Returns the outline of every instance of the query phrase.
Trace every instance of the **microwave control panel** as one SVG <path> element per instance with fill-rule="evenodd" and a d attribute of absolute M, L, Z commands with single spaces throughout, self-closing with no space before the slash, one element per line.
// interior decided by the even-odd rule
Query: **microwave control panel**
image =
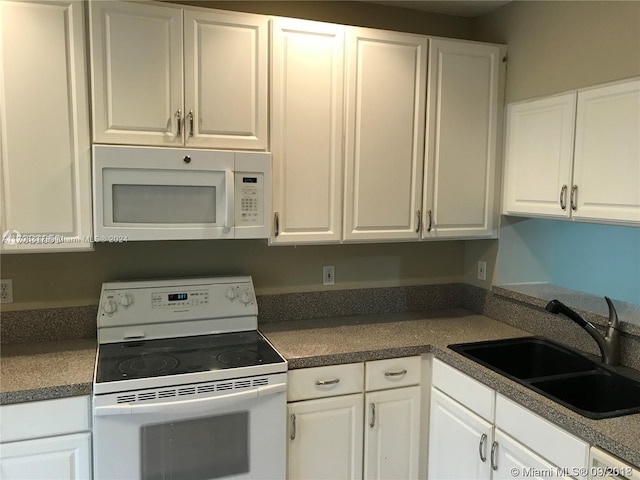
<path fill-rule="evenodd" d="M 264 175 L 261 173 L 236 173 L 235 178 L 235 193 L 236 197 L 235 210 L 235 225 L 240 227 L 245 226 L 259 226 L 264 225 Z"/>

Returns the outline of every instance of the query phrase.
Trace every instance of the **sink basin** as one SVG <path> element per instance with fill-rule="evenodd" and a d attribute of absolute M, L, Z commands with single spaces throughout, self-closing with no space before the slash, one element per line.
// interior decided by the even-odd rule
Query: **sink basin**
<path fill-rule="evenodd" d="M 577 352 L 540 337 L 521 338 L 449 345 L 451 349 L 470 359 L 527 387 L 587 417 L 595 419 L 607 418 L 636 413 L 640 413 L 640 382 L 626 377 L 604 367 L 598 362 L 590 359 Z"/>
<path fill-rule="evenodd" d="M 640 383 L 600 369 L 593 372 L 564 378 L 551 379 L 531 382 L 533 388 L 582 414 L 591 418 L 603 418 L 634 413 L 640 413 Z"/>
<path fill-rule="evenodd" d="M 454 345 L 450 346 L 453 350 L 494 370 L 520 380 L 570 373 L 594 370 L 597 366 L 592 361 L 570 350 L 541 338 L 535 337 L 522 338 Z"/>

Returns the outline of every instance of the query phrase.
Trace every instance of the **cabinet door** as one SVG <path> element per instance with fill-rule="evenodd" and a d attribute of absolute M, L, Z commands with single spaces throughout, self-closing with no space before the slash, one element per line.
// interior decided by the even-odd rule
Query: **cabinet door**
<path fill-rule="evenodd" d="M 420 387 L 414 386 L 367 393 L 365 397 L 366 410 L 364 472 L 364 479 L 398 479 L 409 480 L 418 479 L 420 419 Z"/>
<path fill-rule="evenodd" d="M 435 480 L 448 479 L 489 479 L 491 474 L 490 453 L 493 437 L 493 425 L 486 421 L 436 389 L 432 388 L 431 401 L 429 447 L 428 478 Z"/>
<path fill-rule="evenodd" d="M 574 163 L 572 206 L 576 209 L 571 213 L 574 219 L 601 220 L 640 224 L 640 79 L 628 82 L 578 92 L 577 104 L 576 135 Z"/>
<path fill-rule="evenodd" d="M 504 186 L 504 195 L 503 214 L 522 214 L 564 218 L 568 218 L 570 214 L 570 196 L 576 96 L 575 92 L 564 95 L 516 104 L 509 105 L 507 111 L 508 118 Z"/>
<path fill-rule="evenodd" d="M 430 41 L 429 58 L 429 76 L 427 126 L 427 168 L 425 174 L 424 216 L 426 224 L 422 231 L 425 238 L 469 237 L 488 236 L 495 233 L 494 195 L 496 171 L 496 140 L 498 117 L 499 78 L 501 62 L 500 47 L 496 46 L 438 39 Z"/>
<path fill-rule="evenodd" d="M 273 201 L 276 226 L 271 242 L 277 244 L 319 243 L 338 242 L 342 237 L 343 104 L 344 26 L 290 19 L 277 19 L 273 21 L 271 149 L 273 156 Z"/>
<path fill-rule="evenodd" d="M 427 63 L 427 38 L 422 36 L 357 28 L 350 29 L 348 50 L 347 97 L 345 212 L 345 224 L 344 239 L 348 241 L 418 239 L 423 171 L 425 100 Z"/>
<path fill-rule="evenodd" d="M 182 9 L 169 7 L 109 1 L 105 2 L 90 2 L 91 18 L 93 137 L 95 143 L 131 144 L 138 145 L 178 145 L 183 143 L 180 121 L 183 111 Z"/>
<path fill-rule="evenodd" d="M 91 478 L 90 433 L 77 434 L 8 443 L 0 445 L 0 477 L 6 480 L 85 480 Z"/>
<path fill-rule="evenodd" d="M 550 478 L 562 478 L 569 479 L 570 470 L 563 470 L 548 462 L 523 445 L 509 437 L 498 429 L 495 429 L 495 454 L 492 460 L 493 461 L 495 470 L 492 475 L 492 480 L 512 480 L 518 477 L 522 477 L 539 479 Z"/>
<path fill-rule="evenodd" d="M 83 4 L 75 1 L 27 2 L 2 1 L 0 5 L 0 138 L 1 228 L 5 235 L 1 251 L 42 251 L 87 249 L 91 247 L 91 233 L 90 148 L 84 37 Z"/>
<path fill-rule="evenodd" d="M 362 465 L 363 443 L 362 435 L 363 421 L 363 394 L 317 399 L 288 404 L 288 462 L 287 479 L 292 480 L 302 479 L 306 480 L 317 479 L 331 480 L 350 479 L 362 479 Z"/>
<path fill-rule="evenodd" d="M 254 149 L 265 150 L 267 146 L 267 98 L 268 18 L 257 15 L 194 11 L 184 10 L 185 34 L 185 133 L 187 145 L 231 149 Z"/>

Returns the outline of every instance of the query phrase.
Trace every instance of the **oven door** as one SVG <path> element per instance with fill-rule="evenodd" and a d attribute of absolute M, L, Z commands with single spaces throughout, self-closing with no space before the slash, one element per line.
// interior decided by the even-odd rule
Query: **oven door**
<path fill-rule="evenodd" d="M 238 392 L 186 400 L 176 397 L 138 404 L 119 404 L 104 406 L 94 406 L 94 480 L 211 480 L 220 478 L 233 479 L 283 479 L 285 475 L 286 436 L 286 374 L 282 374 L 284 382 Z"/>
<path fill-rule="evenodd" d="M 234 238 L 234 152 L 161 148 L 108 146 L 94 146 L 93 169 L 95 241 L 156 240 Z"/>

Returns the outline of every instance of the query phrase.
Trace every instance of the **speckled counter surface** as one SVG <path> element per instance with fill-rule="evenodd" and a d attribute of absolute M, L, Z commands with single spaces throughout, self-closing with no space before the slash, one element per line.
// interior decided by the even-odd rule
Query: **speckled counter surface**
<path fill-rule="evenodd" d="M 369 315 L 316 320 L 304 320 L 265 324 L 260 326 L 262 332 L 288 360 L 290 369 L 356 362 L 420 354 L 430 352 L 435 356 L 494 389 L 591 444 L 601 447 L 635 466 L 640 466 L 640 414 L 601 420 L 588 419 L 448 349 L 448 344 L 470 342 L 531 335 L 527 332 L 486 317 L 461 309 L 435 312 Z"/>
<path fill-rule="evenodd" d="M 3 345 L 0 354 L 0 404 L 7 404 L 91 394 L 96 351 L 96 340 L 79 340 Z"/>

